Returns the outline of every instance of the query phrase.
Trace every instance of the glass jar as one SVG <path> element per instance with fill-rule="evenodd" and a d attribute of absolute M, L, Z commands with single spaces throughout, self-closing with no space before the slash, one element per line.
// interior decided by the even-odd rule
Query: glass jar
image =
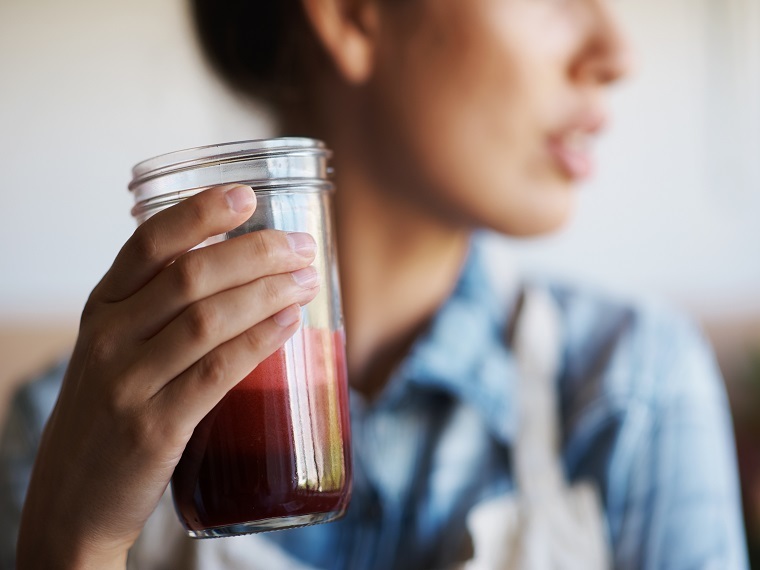
<path fill-rule="evenodd" d="M 250 219 L 234 230 L 206 241 L 203 246 L 262 229 L 307 232 L 317 241 L 315 265 L 321 279 L 319 295 L 302 309 L 302 323 L 296 334 L 231 390 L 195 430 L 172 477 L 174 504 L 180 520 L 191 537 L 221 537 L 326 522 L 339 518 L 346 510 L 351 492 L 350 436 L 344 336 L 331 213 L 332 184 L 328 181 L 328 151 L 321 142 L 303 138 L 283 138 L 216 145 L 180 151 L 153 158 L 135 165 L 129 187 L 136 199 L 132 213 L 140 224 L 157 212 L 211 186 L 241 182 L 254 188 L 258 206 Z"/>

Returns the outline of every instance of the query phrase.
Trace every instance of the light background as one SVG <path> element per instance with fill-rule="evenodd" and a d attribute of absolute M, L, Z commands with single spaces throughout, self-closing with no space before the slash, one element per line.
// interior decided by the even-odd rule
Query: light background
<path fill-rule="evenodd" d="M 92 0 L 0 0 L 0 164 L 3 178 L 0 214 L 0 322 L 75 322 L 86 297 L 133 228 L 127 186 L 131 164 L 158 153 L 204 144 L 265 136 L 268 130 L 260 113 L 230 95 L 209 74 L 193 41 L 183 0 L 108 2 Z M 599 147 L 600 175 L 582 193 L 578 216 L 565 232 L 550 238 L 525 242 L 497 242 L 494 255 L 498 267 L 519 266 L 627 294 L 662 296 L 699 315 L 760 314 L 760 4 L 755 0 L 622 0 L 616 3 L 638 51 L 638 75 L 617 91 L 614 98 L 615 124 Z"/>
<path fill-rule="evenodd" d="M 249 105 L 235 99 L 210 76 L 194 43 L 183 0 L 0 0 L 0 321 L 0 426 L 12 388 L 70 350 L 75 337 L 79 314 L 87 296 L 134 228 L 127 185 L 133 163 L 164 152 L 205 144 L 267 136 L 264 117 Z M 639 73 L 614 94 L 615 122 L 599 148 L 601 171 L 593 183 L 582 189 L 578 216 L 565 231 L 549 238 L 525 242 L 494 239 L 492 252 L 495 269 L 507 273 L 518 267 L 630 296 L 656 296 L 681 306 L 707 325 L 732 397 L 735 418 L 757 418 L 757 383 L 750 380 L 752 350 L 760 355 L 760 0 L 609 0 L 621 12 L 638 52 Z M 753 520 L 760 520 L 760 474 L 744 472 L 745 497 L 754 498 Z"/>

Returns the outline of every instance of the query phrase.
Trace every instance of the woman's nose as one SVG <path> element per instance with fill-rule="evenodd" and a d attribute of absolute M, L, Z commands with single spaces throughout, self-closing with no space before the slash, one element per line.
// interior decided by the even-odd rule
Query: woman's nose
<path fill-rule="evenodd" d="M 588 0 L 588 23 L 586 36 L 573 65 L 572 74 L 576 81 L 604 85 L 616 82 L 630 74 L 633 68 L 633 62 L 634 56 L 627 37 L 623 31 L 617 18 L 612 12 L 608 4 L 608 0 Z"/>

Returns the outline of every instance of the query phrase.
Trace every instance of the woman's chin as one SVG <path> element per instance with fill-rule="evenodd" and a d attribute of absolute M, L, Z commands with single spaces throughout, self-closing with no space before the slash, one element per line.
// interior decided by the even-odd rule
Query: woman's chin
<path fill-rule="evenodd" d="M 518 237 L 537 237 L 554 233 L 564 228 L 572 219 L 576 209 L 577 199 L 576 194 L 570 184 L 565 183 L 549 189 L 545 188 L 538 189 L 520 207 L 515 206 L 506 206 L 499 212 L 491 212 L 492 217 L 487 224 L 493 230 L 504 235 Z M 499 217 L 493 218 L 494 213 Z"/>

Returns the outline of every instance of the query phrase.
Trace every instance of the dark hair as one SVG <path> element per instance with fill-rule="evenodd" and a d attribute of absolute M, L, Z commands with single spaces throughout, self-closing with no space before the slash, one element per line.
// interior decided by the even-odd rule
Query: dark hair
<path fill-rule="evenodd" d="M 321 50 L 306 19 L 300 0 L 190 0 L 190 5 L 200 44 L 210 65 L 222 79 L 237 91 L 264 101 L 280 112 L 291 106 L 300 104 L 308 87 L 308 64 L 306 58 Z"/>

